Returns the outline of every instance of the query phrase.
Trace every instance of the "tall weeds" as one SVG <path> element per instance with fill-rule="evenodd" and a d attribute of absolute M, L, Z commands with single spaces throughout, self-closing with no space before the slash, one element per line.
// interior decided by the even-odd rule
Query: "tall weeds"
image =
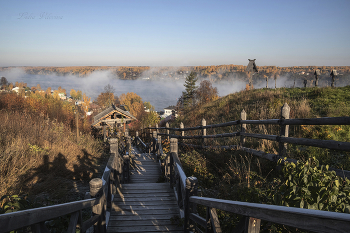
<path fill-rule="evenodd" d="M 82 134 L 78 144 L 75 135 L 72 131 L 72 125 L 70 121 L 74 115 L 71 116 L 70 107 L 51 100 L 39 99 L 34 106 L 28 102 L 36 102 L 11 94 L 0 96 L 0 143 L 0 196 L 7 194 L 30 193 L 34 194 L 42 192 L 49 192 L 59 188 L 68 180 L 75 180 L 86 181 L 87 178 L 91 178 L 96 171 L 93 165 L 102 157 L 103 151 L 102 144 L 88 134 Z M 47 110 L 39 105 L 35 107 L 38 102 L 46 104 Z M 63 188 L 70 188 L 66 186 Z"/>

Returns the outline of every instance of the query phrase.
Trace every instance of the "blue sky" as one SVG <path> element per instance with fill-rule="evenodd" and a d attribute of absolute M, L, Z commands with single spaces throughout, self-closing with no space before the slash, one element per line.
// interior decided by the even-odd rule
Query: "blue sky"
<path fill-rule="evenodd" d="M 227 64 L 248 65 L 248 58 L 256 60 L 257 65 L 291 66 L 326 65 L 337 66 L 350 65 L 350 0 L 300 0 L 203 1 L 140 0 L 90 1 L 15 1 L 0 0 L 0 66 L 82 66 L 87 65 L 126 66 L 172 66 L 213 65 Z"/>

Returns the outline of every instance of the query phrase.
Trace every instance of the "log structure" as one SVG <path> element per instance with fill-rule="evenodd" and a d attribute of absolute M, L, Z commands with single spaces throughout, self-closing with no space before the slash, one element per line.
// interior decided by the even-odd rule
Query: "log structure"
<path fill-rule="evenodd" d="M 94 121 L 92 125 L 93 127 L 97 128 L 101 128 L 105 125 L 108 127 L 121 127 L 125 125 L 123 124 L 127 124 L 134 120 L 136 120 L 136 118 L 127 111 L 117 107 L 115 105 L 111 105 L 111 106 L 98 114 L 94 117 Z"/>

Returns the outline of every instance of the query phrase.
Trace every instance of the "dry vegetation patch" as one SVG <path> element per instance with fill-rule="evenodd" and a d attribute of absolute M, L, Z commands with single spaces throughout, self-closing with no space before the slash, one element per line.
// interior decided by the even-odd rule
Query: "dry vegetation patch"
<path fill-rule="evenodd" d="M 74 189 L 79 190 L 79 186 L 85 184 L 95 175 L 99 172 L 99 165 L 105 157 L 102 143 L 96 140 L 89 134 L 82 134 L 78 143 L 77 141 L 76 134 L 72 132 L 69 122 L 60 121 L 54 118 L 50 119 L 39 111 L 30 110 L 27 105 L 16 105 L 12 100 L 19 97 L 9 95 L 0 97 L 0 104 L 2 107 L 0 114 L 0 134 L 0 196 L 7 194 L 16 194 L 27 193 L 35 195 L 44 193 L 55 199 L 64 199 L 68 191 Z M 55 108 L 56 113 L 60 113 L 60 109 Z M 61 119 L 67 119 L 68 117 L 61 117 Z M 26 103 L 21 100 L 20 103 Z M 10 108 L 8 103 L 11 103 Z"/>

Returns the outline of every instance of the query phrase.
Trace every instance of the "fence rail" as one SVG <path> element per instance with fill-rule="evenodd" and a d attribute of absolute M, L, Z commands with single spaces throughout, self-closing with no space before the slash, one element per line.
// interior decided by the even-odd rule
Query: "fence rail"
<path fill-rule="evenodd" d="M 101 179 L 99 178 L 95 178 L 90 181 L 90 192 L 86 195 L 88 199 L 84 200 L 26 210 L 2 214 L 0 216 L 0 233 L 7 232 L 24 228 L 29 227 L 33 233 L 50 232 L 45 225 L 45 221 L 70 214 L 71 214 L 70 222 L 67 231 L 69 233 L 75 233 L 78 225 L 80 228 L 80 232 L 86 232 L 92 225 L 95 233 L 100 232 L 106 232 L 106 226 L 108 225 L 109 215 L 111 208 L 114 195 L 118 184 L 127 182 L 129 178 L 129 166 L 130 164 L 128 155 L 121 156 L 119 153 L 118 143 L 118 139 L 113 138 L 109 140 L 110 146 L 110 157 Z M 92 212 L 93 216 L 89 219 L 83 222 L 82 217 L 82 210 L 87 208 L 92 208 Z M 126 138 L 127 146 L 130 139 Z"/>
<path fill-rule="evenodd" d="M 169 138 L 186 139 L 201 139 L 202 143 L 196 145 L 192 144 L 184 144 L 187 146 L 198 148 L 208 148 L 231 149 L 241 150 L 266 159 L 277 162 L 280 158 L 284 159 L 286 156 L 287 144 L 302 145 L 344 151 L 350 151 L 350 142 L 343 142 L 339 141 L 302 138 L 289 137 L 289 125 L 350 125 L 350 117 L 329 117 L 317 118 L 289 119 L 290 107 L 285 103 L 281 109 L 281 119 L 251 120 L 247 120 L 245 111 L 241 111 L 241 119 L 224 123 L 208 125 L 206 125 L 206 121 L 203 118 L 201 126 L 184 128 L 182 122 L 179 128 L 171 128 L 167 125 L 166 127 L 149 127 L 144 130 L 146 132 L 156 128 L 157 131 L 166 130 L 166 133 L 157 133 L 157 135 L 166 136 Z M 279 143 L 279 147 L 278 154 L 272 154 L 251 148 L 245 147 L 245 138 L 253 138 L 274 141 Z M 260 125 L 280 125 L 280 135 L 274 135 L 251 133 L 247 133 L 247 124 Z M 240 137 L 240 145 L 211 146 L 204 143 L 207 138 L 224 138 L 227 137 Z M 234 132 L 210 135 L 206 135 L 206 129 L 214 129 L 220 127 L 234 126 L 234 125 L 240 126 L 241 130 L 238 132 Z M 331 168 L 329 169 L 335 171 L 338 176 L 346 177 L 350 178 L 350 171 L 345 171 L 338 169 Z M 201 135 L 196 135 L 192 136 L 183 134 L 187 131 L 191 131 L 193 130 L 202 130 Z M 287 158 L 287 161 L 297 162 L 297 160 Z M 180 135 L 169 132 L 171 131 L 179 131 Z"/>
<path fill-rule="evenodd" d="M 290 143 L 300 145 L 313 146 L 345 151 L 350 151 L 350 143 L 330 140 L 323 140 L 300 138 L 294 138 L 288 137 L 289 125 L 350 125 L 350 117 L 321 118 L 299 119 L 289 119 L 289 107 L 286 103 L 281 110 L 281 119 L 255 120 L 246 120 L 246 112 L 242 111 L 240 120 L 223 123 L 219 124 L 207 125 L 203 118 L 202 126 L 184 128 L 182 122 L 179 128 L 170 128 L 168 123 L 166 127 L 149 127 L 143 130 L 141 136 L 150 140 L 149 147 L 161 148 L 161 136 L 167 136 L 170 140 L 170 153 L 164 156 L 160 150 L 153 149 L 152 152 L 158 154 L 158 157 L 165 157 L 162 163 L 164 166 L 164 175 L 174 189 L 175 194 L 184 219 L 184 231 L 189 232 L 194 228 L 199 232 L 221 232 L 220 223 L 216 213 L 216 209 L 242 215 L 241 221 L 238 224 L 234 232 L 259 232 L 261 220 L 272 222 L 311 231 L 322 232 L 348 232 L 350 228 L 350 215 L 348 214 L 316 210 L 242 202 L 201 197 L 197 196 L 197 177 L 186 177 L 181 165 L 178 155 L 178 145 L 183 146 L 189 146 L 199 148 L 210 148 L 233 149 L 241 150 L 246 152 L 272 161 L 276 161 L 280 158 L 284 158 L 286 151 L 286 143 Z M 279 154 L 271 154 L 251 148 L 245 147 L 245 138 L 249 137 L 275 141 L 279 143 Z M 270 135 L 250 133 L 246 132 L 246 124 L 269 124 L 280 125 L 280 135 Z M 215 146 L 207 145 L 204 140 L 207 138 L 220 138 L 223 137 L 240 137 L 240 145 L 235 145 Z M 233 125 L 240 126 L 241 130 L 237 132 L 212 135 L 206 135 L 206 129 L 230 126 Z M 183 142 L 178 143 L 178 139 L 203 139 L 199 145 L 187 144 Z M 202 205 L 206 207 L 206 218 L 199 216 L 196 209 L 196 205 Z M 202 130 L 202 134 L 194 136 L 185 136 L 184 132 L 191 130 Z M 340 176 L 350 177 L 350 172 L 331 168 L 328 170 L 334 170 Z M 297 160 L 288 158 L 284 160 L 296 163 Z M 180 132 L 180 135 L 170 133 L 171 130 Z M 160 133 L 161 130 L 166 130 L 166 133 Z"/>

